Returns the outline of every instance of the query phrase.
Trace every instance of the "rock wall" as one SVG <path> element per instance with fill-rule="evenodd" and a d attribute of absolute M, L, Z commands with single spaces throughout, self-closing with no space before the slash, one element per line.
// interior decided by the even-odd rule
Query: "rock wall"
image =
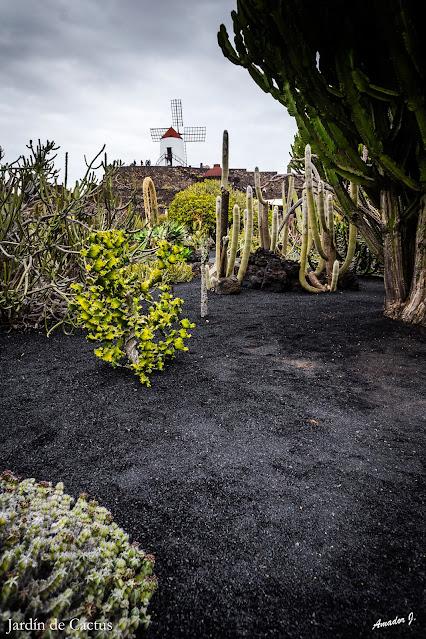
<path fill-rule="evenodd" d="M 160 212 L 169 206 L 175 194 L 196 182 L 203 181 L 207 168 L 188 167 L 142 166 L 120 166 L 114 187 L 124 202 L 129 200 L 133 189 L 135 193 L 137 207 L 143 211 L 143 201 L 142 184 L 145 177 L 150 176 L 155 183 L 159 205 Z M 274 171 L 260 172 L 261 182 L 265 196 L 269 199 L 281 198 L 282 182 L 287 176 L 279 175 Z M 253 172 L 238 168 L 229 170 L 229 182 L 236 188 L 244 192 L 249 185 L 254 187 L 254 181 Z"/>

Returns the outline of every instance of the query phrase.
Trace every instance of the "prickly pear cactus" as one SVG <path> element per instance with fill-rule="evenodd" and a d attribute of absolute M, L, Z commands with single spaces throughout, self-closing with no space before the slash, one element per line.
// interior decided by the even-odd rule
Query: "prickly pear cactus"
<path fill-rule="evenodd" d="M 99 639 L 108 638 L 133 638 L 138 627 L 148 625 L 147 605 L 157 586 L 156 578 L 152 574 L 154 558 L 140 550 L 136 544 L 130 544 L 128 536 L 113 520 L 110 512 L 82 495 L 76 500 L 65 493 L 61 482 L 54 486 L 46 482 L 37 483 L 33 478 L 21 481 L 7 470 L 0 477 L 0 636 L 18 637 L 24 639 L 36 636 L 45 639 L 52 637 L 58 639 L 92 637 Z"/>

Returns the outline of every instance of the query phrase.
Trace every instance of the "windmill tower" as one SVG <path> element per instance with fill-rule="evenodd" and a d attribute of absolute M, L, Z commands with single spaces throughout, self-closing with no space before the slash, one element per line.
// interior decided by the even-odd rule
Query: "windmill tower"
<path fill-rule="evenodd" d="M 201 126 L 195 127 L 183 127 L 182 107 L 182 103 L 180 99 L 171 99 L 172 126 L 168 128 L 150 128 L 151 137 L 154 142 L 160 142 L 160 156 L 156 163 L 157 165 L 170 166 L 187 166 L 187 159 L 186 144 L 190 142 L 204 142 L 206 137 L 206 127 Z"/>

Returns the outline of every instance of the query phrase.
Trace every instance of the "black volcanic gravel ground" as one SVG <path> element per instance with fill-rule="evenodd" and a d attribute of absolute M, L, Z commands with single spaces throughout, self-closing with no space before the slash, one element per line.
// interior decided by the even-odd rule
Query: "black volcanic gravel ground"
<path fill-rule="evenodd" d="M 153 389 L 144 389 L 130 373 L 112 370 L 95 358 L 81 335 L 3 334 L 0 339 L 2 428 L 0 467 L 39 479 L 64 482 L 68 493 L 88 492 L 111 510 L 117 520 L 147 551 L 156 553 L 159 589 L 150 606 L 153 621 L 146 639 L 298 638 L 426 637 L 423 603 L 425 538 L 423 474 L 425 410 L 425 333 L 382 318 L 382 284 L 377 281 L 363 282 L 361 291 L 334 295 L 280 294 L 246 291 L 235 297 L 210 297 L 210 323 L 199 322 L 188 352 L 154 379 Z M 198 321 L 198 281 L 176 289 L 187 301 L 187 313 Z M 371 630 L 375 621 L 394 619 L 397 615 L 407 622 L 396 627 Z M 409 612 L 413 612 L 416 620 L 408 627 Z"/>

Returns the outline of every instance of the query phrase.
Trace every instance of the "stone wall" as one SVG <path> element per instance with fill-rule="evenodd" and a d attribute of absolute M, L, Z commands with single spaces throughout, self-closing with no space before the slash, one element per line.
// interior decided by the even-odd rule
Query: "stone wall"
<path fill-rule="evenodd" d="M 128 201 L 133 189 L 135 191 L 137 206 L 143 210 L 143 202 L 142 185 L 144 177 L 149 176 L 154 180 L 156 188 L 160 212 L 167 208 L 175 195 L 193 183 L 203 181 L 207 168 L 188 167 L 142 166 L 124 166 L 119 169 L 115 185 L 115 189 L 121 197 L 123 202 Z M 264 194 L 267 199 L 276 199 L 281 198 L 282 182 L 287 176 L 279 175 L 273 171 L 260 172 L 262 188 L 264 186 Z M 238 168 L 229 170 L 229 183 L 239 190 L 245 191 L 248 185 L 254 187 L 254 181 L 253 172 Z"/>

